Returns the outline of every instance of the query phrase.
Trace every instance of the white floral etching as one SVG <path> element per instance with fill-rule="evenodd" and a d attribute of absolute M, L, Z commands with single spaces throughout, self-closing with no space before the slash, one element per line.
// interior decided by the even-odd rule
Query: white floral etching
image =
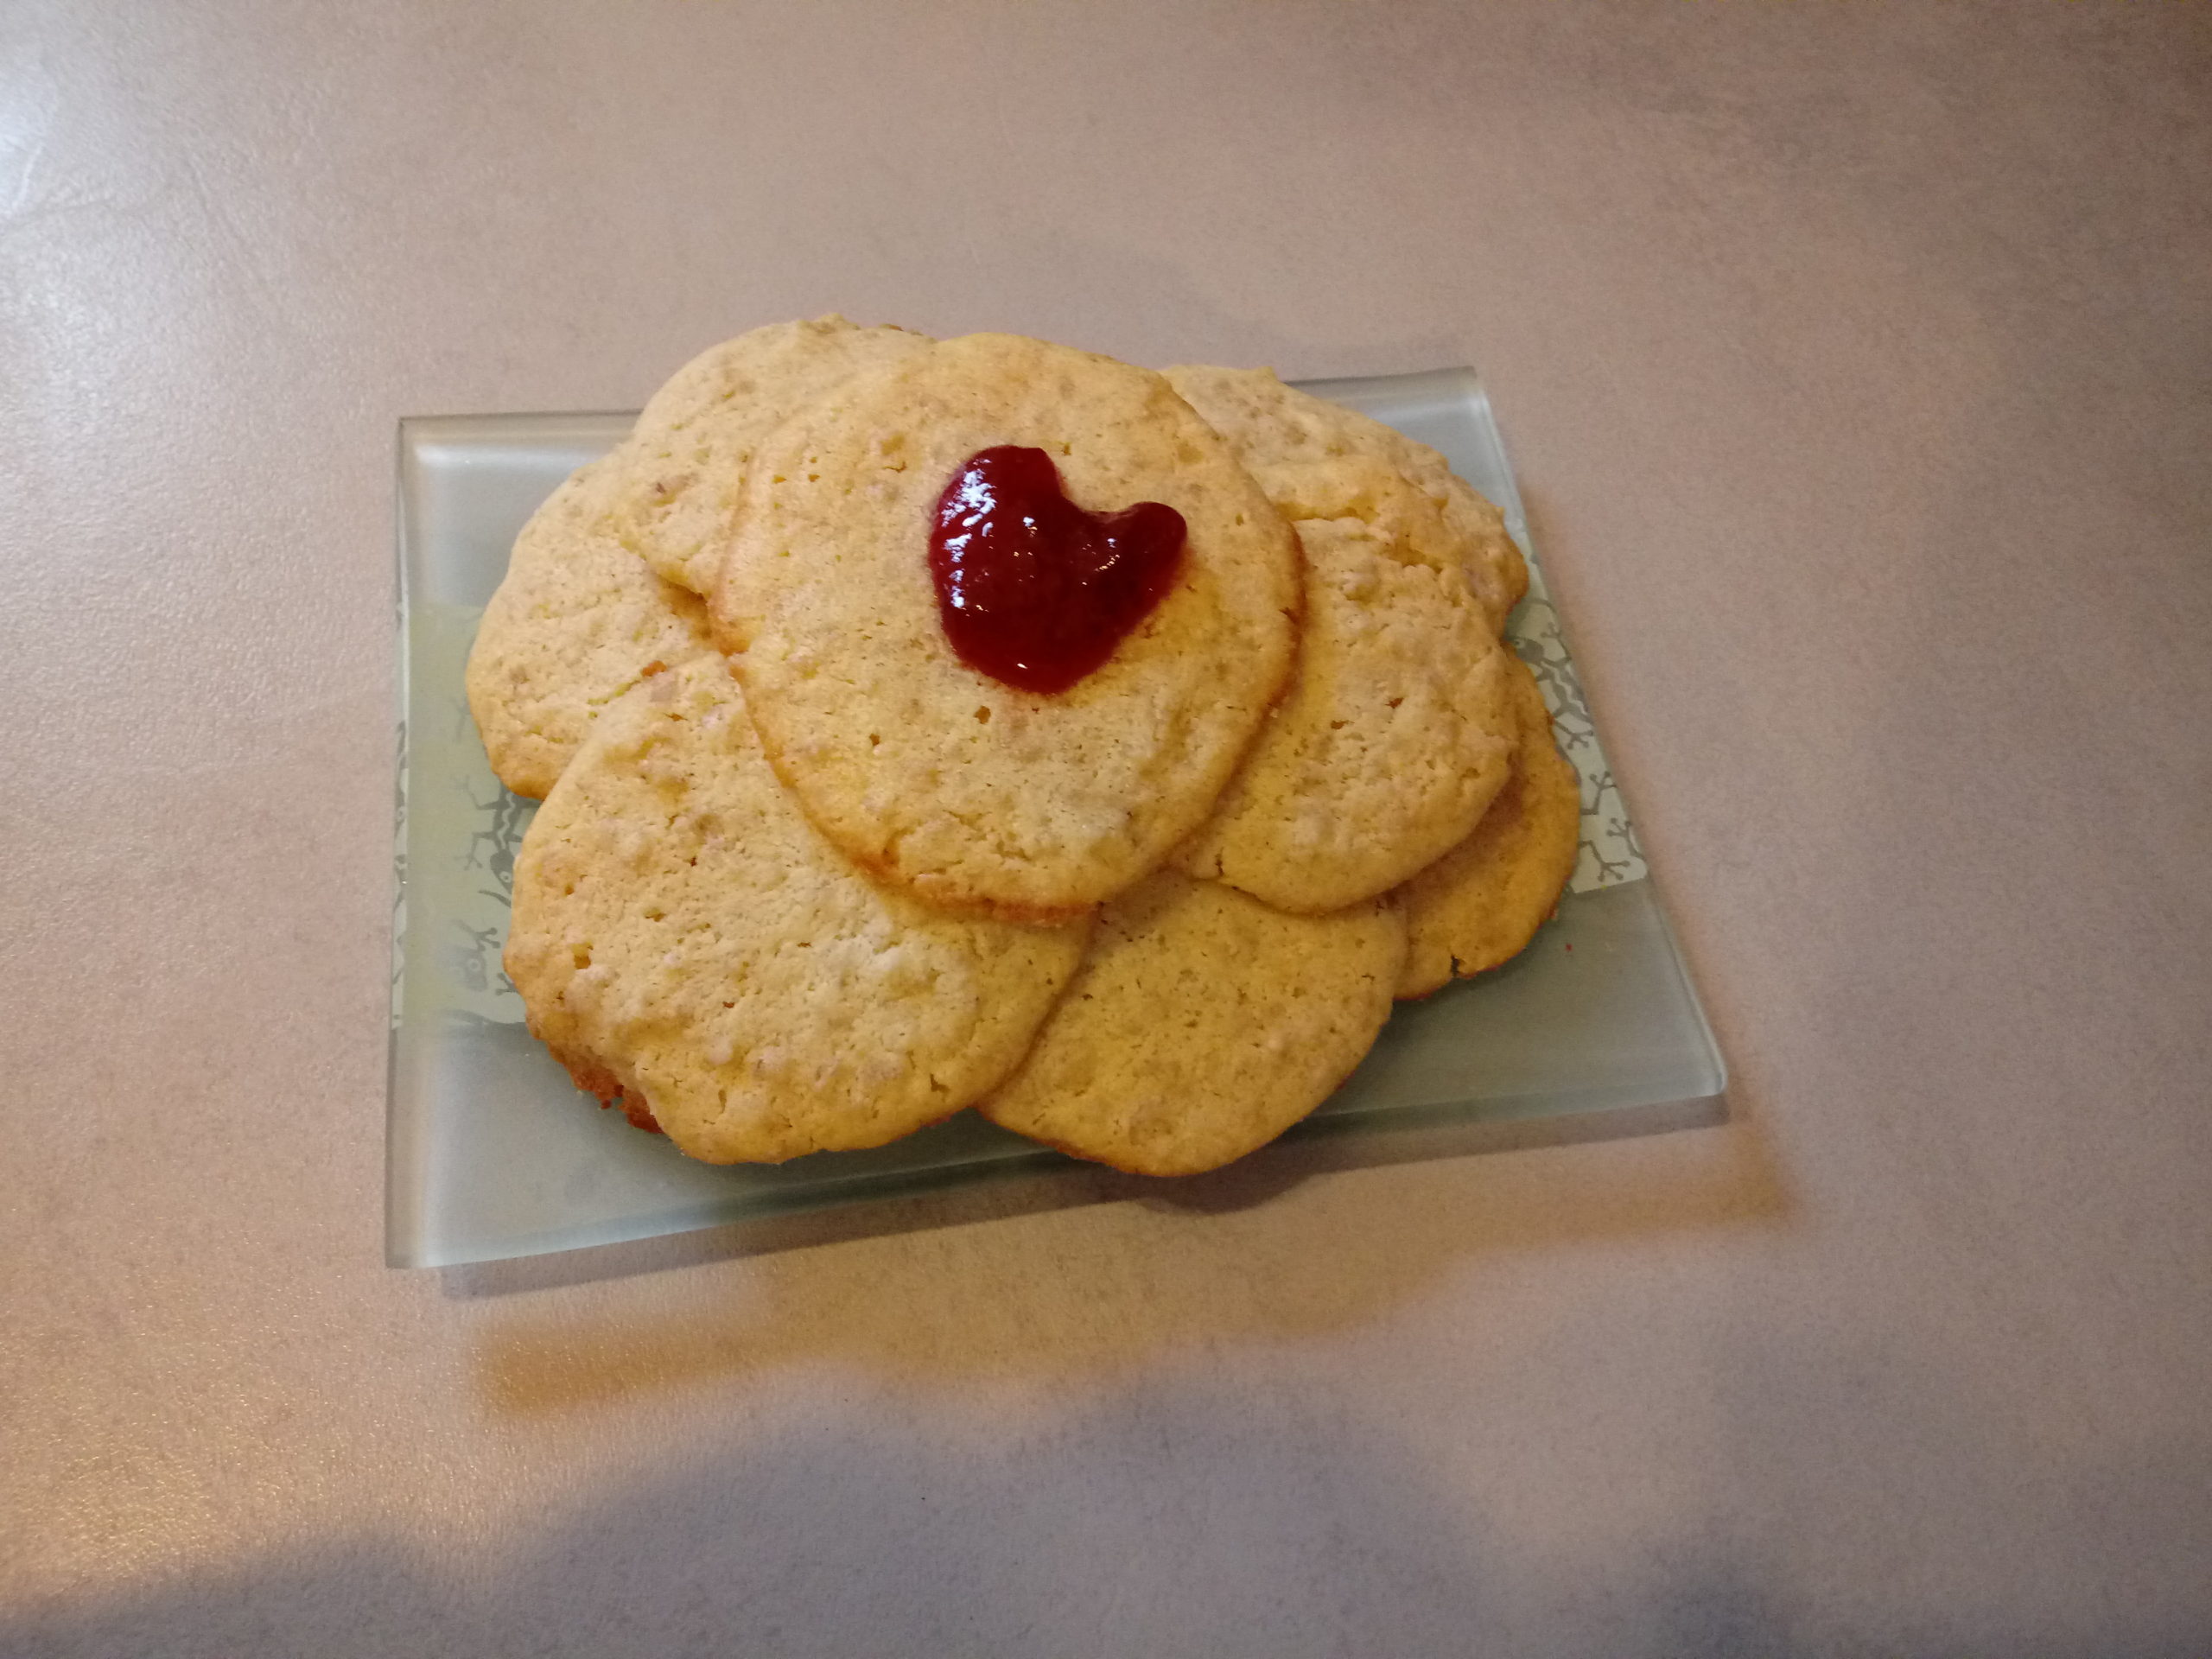
<path fill-rule="evenodd" d="M 410 1007 L 507 1025 L 523 1020 L 523 1004 L 500 964 L 510 920 L 514 860 L 537 804 L 505 790 L 492 774 L 460 685 L 479 612 L 428 606 L 411 620 L 410 642 L 415 716 L 400 728 L 399 835 L 396 873 L 394 1019 L 403 1019 Z"/>
<path fill-rule="evenodd" d="M 1579 893 L 1643 880 L 1648 870 L 1634 827 L 1605 757 L 1560 629 L 1559 617 L 1534 558 L 1529 561 L 1529 593 L 1508 624 L 1509 640 L 1534 672 L 1552 715 L 1554 731 L 1562 753 L 1576 768 L 1581 788 L 1580 849 L 1569 888 Z"/>

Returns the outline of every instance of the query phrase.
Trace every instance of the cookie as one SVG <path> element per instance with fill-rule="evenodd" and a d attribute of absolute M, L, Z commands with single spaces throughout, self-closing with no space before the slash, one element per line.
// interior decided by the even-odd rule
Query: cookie
<path fill-rule="evenodd" d="M 978 1109 L 1000 1125 L 1075 1154 L 1138 1174 L 1188 1174 L 1219 1166 L 1273 1140 L 1324 1100 L 1364 1056 L 1388 1016 L 1405 951 L 1405 920 L 1392 903 L 1368 903 L 1325 917 L 1287 915 L 1222 885 L 1165 870 L 1103 908 L 1084 964 L 1019 1071 Z"/>
<path fill-rule="evenodd" d="M 1175 855 L 1179 868 L 1234 885 L 1281 909 L 1328 912 L 1390 890 L 1467 837 L 1506 780 L 1514 739 L 1505 680 L 1507 658 L 1457 559 L 1438 551 L 1440 524 L 1432 504 L 1388 467 L 1370 457 L 1345 457 L 1330 464 L 1339 480 L 1358 477 L 1357 491 L 1323 502 L 1332 516 L 1303 518 L 1294 526 L 1305 555 L 1306 618 L 1296 678 L 1210 820 Z"/>
<path fill-rule="evenodd" d="M 622 480 L 609 502 L 609 518 L 618 537 L 664 580 L 702 595 L 711 592 L 723 537 L 753 454 L 761 440 L 791 414 L 860 370 L 878 367 L 925 349 L 928 337 L 891 327 L 863 327 L 836 315 L 758 328 L 709 349 L 677 372 L 647 404 L 637 423 Z"/>
<path fill-rule="evenodd" d="M 703 603 L 694 594 L 661 581 L 603 526 L 607 491 L 618 481 L 623 451 L 584 467 L 562 485 L 532 517 L 516 540 L 505 576 L 486 609 L 466 669 L 466 693 L 494 772 L 506 787 L 522 796 L 543 798 L 585 741 L 601 711 L 646 675 L 713 655 Z"/>
<path fill-rule="evenodd" d="M 798 415 L 761 448 L 711 607 L 717 639 L 731 654 L 770 759 L 822 831 L 865 868 L 934 903 L 1032 918 L 1068 914 L 1104 900 L 1144 877 L 1204 819 L 1289 676 L 1300 592 L 1297 549 L 1286 525 L 1221 440 L 1156 373 L 1046 342 L 982 334 L 938 344 L 888 369 L 857 378 Z M 1166 593 L 1098 669 L 1062 692 L 1023 691 L 967 665 L 946 639 L 930 565 L 930 539 L 942 493 L 982 452 L 1010 446 L 1044 450 L 1075 505 L 1095 514 L 1160 502 L 1182 515 L 1186 536 Z"/>
<path fill-rule="evenodd" d="M 1542 694 L 1525 663 L 1512 658 L 1510 679 L 1519 741 L 1510 778 L 1470 838 L 1405 884 L 1400 896 L 1408 917 L 1410 945 L 1396 994 L 1404 999 L 1427 995 L 1457 976 L 1468 976 L 1501 964 L 1519 952 L 1553 911 L 1577 861 L 1580 830 L 1580 784 L 1574 769 L 1559 753 Z"/>
<path fill-rule="evenodd" d="M 1087 926 L 1034 927 L 941 912 L 869 881 L 809 826 L 763 758 L 734 682 L 717 659 L 655 676 L 609 711 L 532 821 L 516 864 L 506 969 L 524 1000 L 531 1029 L 582 1079 L 604 1092 L 610 1078 L 688 1154 L 712 1162 L 779 1161 L 816 1150 L 877 1146 L 953 1113 L 1009 1075 L 1082 957 Z"/>
<path fill-rule="evenodd" d="M 1362 469 L 1340 463 L 1377 461 L 1402 477 L 1433 505 L 1442 537 L 1428 550 L 1458 559 L 1496 632 L 1527 589 L 1527 567 L 1497 509 L 1455 474 L 1440 454 L 1363 415 L 1286 385 L 1270 371 L 1185 365 L 1166 371 L 1174 386 L 1231 444 L 1287 517 L 1341 517 L 1335 504 L 1357 493 Z"/>

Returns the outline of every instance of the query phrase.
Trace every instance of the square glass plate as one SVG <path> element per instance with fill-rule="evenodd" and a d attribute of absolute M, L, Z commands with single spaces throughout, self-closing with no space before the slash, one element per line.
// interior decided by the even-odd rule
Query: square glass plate
<path fill-rule="evenodd" d="M 569 472 L 613 447 L 631 428 L 626 413 L 410 418 L 398 433 L 399 696 L 394 944 L 388 1112 L 387 1260 L 395 1266 L 450 1265 L 613 1243 L 1061 1161 L 969 1113 L 874 1152 L 813 1154 L 779 1166 L 711 1166 L 692 1161 L 581 1093 L 524 1027 L 521 1002 L 500 969 L 513 857 L 535 804 L 506 793 L 492 776 L 464 702 L 462 671 L 477 623 L 524 519 Z M 1523 1117 L 1707 1099 L 1724 1087 L 1725 1070 L 1658 904 L 1627 812 L 1605 760 L 1535 556 L 1486 397 L 1471 371 L 1447 370 L 1382 378 L 1307 383 L 1306 389 L 1368 413 L 1443 452 L 1459 473 L 1501 507 L 1530 562 L 1531 591 L 1508 628 L 1515 646 L 1538 672 L 1562 747 L 1583 779 L 1582 855 L 1557 914 L 1513 963 L 1398 1009 L 1366 1061 L 1295 1135 L 1437 1120 Z"/>

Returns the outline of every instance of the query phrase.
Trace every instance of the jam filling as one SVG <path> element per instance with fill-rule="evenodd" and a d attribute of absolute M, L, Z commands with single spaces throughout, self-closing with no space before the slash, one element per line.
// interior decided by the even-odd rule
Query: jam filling
<path fill-rule="evenodd" d="M 1103 665 L 1172 588 L 1186 539 L 1186 523 L 1175 508 L 1145 501 L 1109 514 L 1090 513 L 1065 498 L 1053 460 L 1041 448 L 1003 445 L 978 452 L 961 466 L 938 499 L 928 555 L 944 634 L 963 663 L 1020 690 L 1049 694 L 1065 690 Z"/>

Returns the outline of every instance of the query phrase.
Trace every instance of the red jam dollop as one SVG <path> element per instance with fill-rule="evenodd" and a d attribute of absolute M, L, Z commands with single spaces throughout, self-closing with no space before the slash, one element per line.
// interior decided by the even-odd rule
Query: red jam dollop
<path fill-rule="evenodd" d="M 1094 515 L 1066 499 L 1053 460 L 1041 448 L 1001 445 L 981 451 L 963 463 L 939 497 L 930 540 L 930 562 L 944 632 L 963 662 L 994 679 L 1024 690 L 1049 694 L 1065 691 L 1104 664 L 1172 587 L 1186 540 L 1186 522 L 1175 508 L 1145 501 L 1116 512 Z"/>

